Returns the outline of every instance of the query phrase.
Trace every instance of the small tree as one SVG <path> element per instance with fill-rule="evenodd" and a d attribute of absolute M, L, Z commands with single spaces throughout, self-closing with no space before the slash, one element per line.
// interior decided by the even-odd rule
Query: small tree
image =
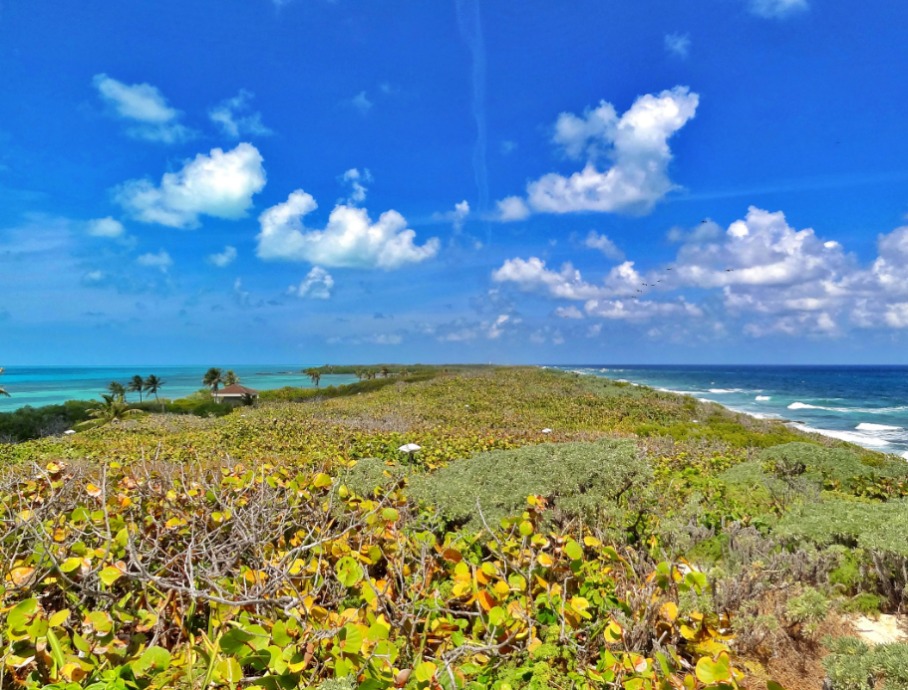
<path fill-rule="evenodd" d="M 221 368 L 211 367 L 205 374 L 202 380 L 202 383 L 211 390 L 216 402 L 218 398 L 217 394 L 220 384 L 223 383 L 223 376 Z"/>
<path fill-rule="evenodd" d="M 144 389 L 144 380 L 142 376 L 138 375 L 134 375 L 129 381 L 127 385 L 127 390 L 130 392 L 137 392 L 139 396 L 139 402 L 142 403 L 142 393 Z"/>
<path fill-rule="evenodd" d="M 156 401 L 159 401 L 158 394 L 159 389 L 163 386 L 164 382 L 158 377 L 152 374 L 145 379 L 143 385 L 144 390 L 149 394 L 154 395 Z M 162 411 L 164 409 L 162 403 Z"/>
<path fill-rule="evenodd" d="M 304 374 L 309 377 L 314 385 L 318 388 L 320 380 L 321 373 L 319 369 L 315 368 L 310 368 L 303 371 Z"/>
<path fill-rule="evenodd" d="M 4 387 L 0 386 L 0 396 L 6 397 L 10 397 L 10 395 L 6 390 Z M 2 375 L 4 371 L 4 368 L 0 367 L 0 375 Z"/>
<path fill-rule="evenodd" d="M 237 384 L 241 381 L 233 370 L 228 370 L 224 376 L 223 382 L 225 386 L 228 386 Z"/>
<path fill-rule="evenodd" d="M 128 417 L 143 414 L 141 410 L 135 409 L 131 409 L 123 396 L 101 394 L 102 400 L 99 406 L 88 412 L 93 419 L 81 423 L 75 428 L 84 429 L 93 428 L 120 421 Z"/>
<path fill-rule="evenodd" d="M 115 398 L 125 399 L 126 392 L 126 388 L 120 382 L 113 381 L 108 384 L 107 389 L 111 396 Z"/>

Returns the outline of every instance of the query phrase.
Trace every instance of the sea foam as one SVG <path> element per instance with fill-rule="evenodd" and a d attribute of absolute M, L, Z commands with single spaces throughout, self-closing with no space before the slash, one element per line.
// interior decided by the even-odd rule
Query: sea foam
<path fill-rule="evenodd" d="M 903 427 L 897 426 L 869 423 L 860 423 L 855 427 L 859 431 L 899 431 L 903 429 Z"/>
<path fill-rule="evenodd" d="M 847 442 L 866 447 L 882 447 L 890 445 L 889 441 L 865 434 L 844 431 L 823 429 L 811 427 L 803 424 L 793 423 L 793 427 L 808 433 L 815 433 Z"/>

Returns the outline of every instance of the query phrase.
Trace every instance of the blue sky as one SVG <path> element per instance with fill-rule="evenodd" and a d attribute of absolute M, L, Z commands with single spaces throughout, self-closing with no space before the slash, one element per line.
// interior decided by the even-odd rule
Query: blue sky
<path fill-rule="evenodd" d="M 905 135 L 908 49 L 903 33 L 908 11 L 891 2 L 841 3 L 828 0 L 731 0 L 608 2 L 363 2 L 315 0 L 81 3 L 0 2 L 0 286 L 1 364 L 453 362 L 907 363 L 908 348 L 908 139 Z"/>

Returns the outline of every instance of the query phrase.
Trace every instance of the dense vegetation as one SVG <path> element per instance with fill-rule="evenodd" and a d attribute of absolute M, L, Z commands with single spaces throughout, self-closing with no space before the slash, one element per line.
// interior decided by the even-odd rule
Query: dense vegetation
<path fill-rule="evenodd" d="M 778 688 L 819 688 L 825 672 L 836 690 L 851 690 L 870 677 L 891 688 L 905 687 L 905 649 L 897 644 L 862 653 L 858 642 L 826 639 L 840 611 L 896 611 L 906 604 L 908 466 L 901 461 L 728 412 L 719 406 L 639 387 L 553 371 L 509 368 L 411 370 L 333 389 L 285 389 L 221 417 L 149 413 L 77 433 L 0 446 L 1 687 L 36 688 L 425 688 Z M 410 441 L 422 446 L 415 454 L 397 450 Z"/>

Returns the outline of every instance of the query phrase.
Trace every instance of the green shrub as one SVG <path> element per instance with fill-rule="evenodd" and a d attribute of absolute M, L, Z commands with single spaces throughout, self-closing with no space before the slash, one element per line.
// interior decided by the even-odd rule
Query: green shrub
<path fill-rule="evenodd" d="M 841 607 L 843 612 L 848 613 L 854 613 L 872 617 L 878 616 L 881 612 L 884 601 L 882 597 L 874 594 L 864 592 L 857 595 L 845 602 Z"/>
<path fill-rule="evenodd" d="M 818 626 L 826 617 L 830 608 L 830 602 L 823 594 L 813 587 L 808 587 L 800 594 L 793 597 L 786 602 L 785 611 L 786 618 L 807 636 L 811 636 L 816 630 Z"/>
<path fill-rule="evenodd" d="M 908 644 L 891 644 L 869 647 L 855 638 L 839 638 L 823 640 L 831 652 L 823 661 L 832 690 L 866 690 L 871 687 L 880 690 L 908 690 Z"/>
<path fill-rule="evenodd" d="M 901 478 L 908 477 L 908 467 L 905 462 L 897 463 L 881 460 L 871 465 L 864 461 L 865 456 L 860 451 L 847 448 L 830 448 L 811 443 L 793 442 L 769 448 L 760 453 L 759 458 L 764 470 L 782 479 L 788 479 L 801 476 L 821 488 L 842 491 L 852 493 L 865 484 L 887 478 Z"/>
<path fill-rule="evenodd" d="M 451 524 L 468 524 L 472 529 L 483 526 L 477 507 L 491 526 L 502 518 L 525 511 L 527 495 L 540 495 L 546 498 L 556 517 L 579 517 L 605 521 L 616 527 L 634 508 L 641 508 L 646 504 L 652 473 L 649 464 L 639 456 L 635 445 L 628 441 L 605 440 L 592 443 L 545 444 L 512 450 L 481 453 L 469 459 L 455 462 L 428 475 L 413 475 L 409 494 L 418 500 L 434 506 L 439 514 Z"/>

